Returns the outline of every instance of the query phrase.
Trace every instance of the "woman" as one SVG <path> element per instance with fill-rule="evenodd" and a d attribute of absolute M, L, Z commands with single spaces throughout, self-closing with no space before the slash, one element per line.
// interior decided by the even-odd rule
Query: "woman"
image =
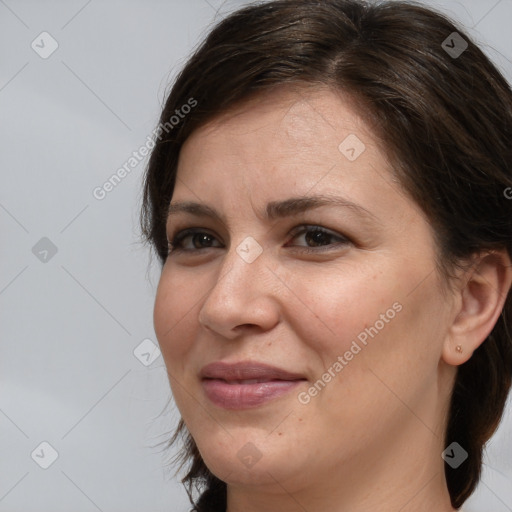
<path fill-rule="evenodd" d="M 395 1 L 372 4 L 357 0 L 279 0 L 245 7 L 219 23 L 189 60 L 171 90 L 160 119 L 159 140 L 152 153 L 146 176 L 142 221 L 144 233 L 163 265 L 155 303 L 154 323 L 174 397 L 182 418 L 170 444 L 183 437 L 182 463 L 191 465 L 184 481 L 195 511 L 257 512 L 333 511 L 452 511 L 460 508 L 479 483 L 483 446 L 498 427 L 511 384 L 512 243 L 512 93 L 509 84 L 466 34 L 443 16 L 417 4 Z"/>

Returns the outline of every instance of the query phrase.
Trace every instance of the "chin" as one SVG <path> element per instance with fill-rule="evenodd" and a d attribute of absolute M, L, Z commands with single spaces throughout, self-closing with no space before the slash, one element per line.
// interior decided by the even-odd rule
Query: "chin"
<path fill-rule="evenodd" d="M 234 428 L 229 428 L 230 435 L 223 430 L 221 436 L 210 435 L 204 438 L 204 443 L 196 443 L 206 466 L 216 477 L 231 485 L 275 485 L 277 481 L 286 481 L 292 478 L 293 468 L 301 468 L 296 476 L 300 480 L 302 475 L 308 474 L 307 470 L 308 465 L 302 450 L 296 450 L 295 446 L 287 444 L 285 439 L 270 438 L 268 429 L 262 429 L 247 428 L 242 432 Z"/>
<path fill-rule="evenodd" d="M 208 468 L 216 477 L 230 485 L 236 486 L 275 485 L 276 479 L 279 481 L 286 480 L 286 475 L 281 474 L 284 465 L 283 460 L 277 461 L 275 453 L 272 457 L 263 455 L 257 462 L 245 463 L 239 460 L 236 449 L 231 453 L 212 453 L 207 456 L 203 456 L 203 460 Z M 286 464 L 287 472 L 291 468 Z"/>

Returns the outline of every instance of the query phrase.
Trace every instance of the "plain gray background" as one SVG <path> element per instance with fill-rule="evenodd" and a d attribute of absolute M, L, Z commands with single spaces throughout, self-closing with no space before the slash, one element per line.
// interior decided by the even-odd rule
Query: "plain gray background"
<path fill-rule="evenodd" d="M 0 283 L 0 382 L 0 512 L 134 512 L 187 511 L 189 501 L 180 483 L 164 470 L 165 455 L 156 444 L 167 439 L 178 419 L 161 357 L 156 350 L 151 311 L 159 273 L 156 263 L 149 267 L 148 250 L 138 244 L 138 219 L 142 173 L 147 160 L 142 161 L 100 201 L 92 193 L 104 183 L 144 144 L 155 127 L 166 88 L 189 54 L 215 21 L 244 2 L 223 2 L 219 0 L 113 1 L 88 0 L 52 1 L 0 0 L 0 72 L 1 152 L 0 224 L 1 234 Z M 512 0 L 444 1 L 424 3 L 437 6 L 462 23 L 512 81 Z M 509 404 L 504 422 L 487 447 L 482 483 L 465 508 L 466 512 L 512 512 L 512 412 Z"/>

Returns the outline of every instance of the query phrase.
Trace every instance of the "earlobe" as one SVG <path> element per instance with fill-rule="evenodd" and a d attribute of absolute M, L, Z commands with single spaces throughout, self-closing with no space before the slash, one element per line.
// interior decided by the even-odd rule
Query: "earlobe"
<path fill-rule="evenodd" d="M 512 269 L 510 257 L 505 249 L 498 251 L 486 252 L 479 255 L 471 266 L 461 278 L 462 285 L 459 289 L 457 308 L 454 312 L 454 317 L 443 346 L 442 357 L 447 364 L 458 366 L 469 360 L 473 353 L 487 338 L 492 331 L 500 316 L 512 284 Z"/>

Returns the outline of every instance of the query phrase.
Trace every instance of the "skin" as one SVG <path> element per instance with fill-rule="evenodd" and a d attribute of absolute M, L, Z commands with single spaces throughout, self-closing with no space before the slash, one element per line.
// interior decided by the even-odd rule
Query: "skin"
<path fill-rule="evenodd" d="M 324 87 L 302 89 L 283 87 L 242 104 L 192 133 L 182 148 L 172 203 L 191 200 L 215 208 L 223 220 L 184 213 L 173 214 L 166 223 L 169 240 L 184 228 L 197 228 L 211 237 L 189 236 L 167 258 L 159 281 L 154 312 L 154 324 L 177 406 L 208 468 L 228 485 L 228 512 L 341 512 L 410 512 L 452 511 L 441 456 L 449 398 L 458 366 L 467 360 L 492 329 L 500 314 L 512 277 L 506 254 L 496 253 L 479 257 L 448 294 L 435 267 L 436 250 L 431 226 L 419 207 L 400 188 L 374 135 L 352 108 L 348 97 Z M 257 360 L 299 373 L 307 379 L 298 389 L 252 410 L 228 410 L 213 405 L 204 394 L 198 373 L 205 364 L 215 361 Z M 365 218 L 357 210 L 336 206 L 326 206 L 267 222 L 261 214 L 268 202 L 318 194 L 343 196 L 374 214 Z M 350 347 L 353 341 L 398 302 L 401 308 L 354 356 L 306 405 L 298 400 Z M 352 162 L 337 148 L 349 134 L 355 134 L 365 144 L 365 151 Z M 249 264 L 236 249 L 250 235 L 261 245 L 262 253 Z M 304 224 L 322 227 L 333 235 L 318 239 L 293 229 Z M 262 457 L 249 468 L 238 453 L 249 442 Z"/>

